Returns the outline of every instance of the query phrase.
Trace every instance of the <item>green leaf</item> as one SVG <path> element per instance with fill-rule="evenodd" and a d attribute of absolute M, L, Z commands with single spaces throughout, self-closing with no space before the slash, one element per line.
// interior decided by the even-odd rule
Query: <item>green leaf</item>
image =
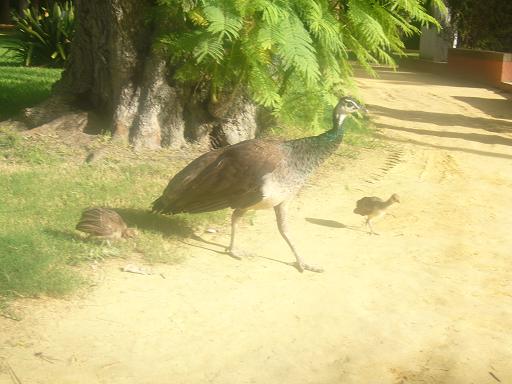
<path fill-rule="evenodd" d="M 218 34 L 221 39 L 225 37 L 229 39 L 235 39 L 239 37 L 239 32 L 243 25 L 242 19 L 234 13 L 216 6 L 208 5 L 203 8 L 203 12 L 209 24 L 207 28 L 208 31 L 213 34 Z"/>
<path fill-rule="evenodd" d="M 214 37 L 210 37 L 204 34 L 194 49 L 193 54 L 198 63 L 200 63 L 207 58 L 212 58 L 215 62 L 220 63 L 223 59 L 224 50 L 222 43 L 219 39 Z"/>

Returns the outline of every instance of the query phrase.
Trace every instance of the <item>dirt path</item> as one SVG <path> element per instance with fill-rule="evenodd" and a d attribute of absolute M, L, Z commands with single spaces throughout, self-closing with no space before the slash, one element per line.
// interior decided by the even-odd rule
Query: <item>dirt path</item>
<path fill-rule="evenodd" d="M 239 262 L 213 251 L 222 248 L 190 240 L 190 257 L 180 266 L 155 266 L 157 274 L 145 276 L 120 272 L 115 261 L 103 266 L 99 285 L 83 298 L 31 303 L 23 322 L 0 319 L 0 383 L 15 383 L 8 371 L 15 371 L 21 383 L 117 384 L 282 383 L 298 384 L 371 383 L 427 383 L 512 383 L 512 236 L 512 101 L 493 91 L 424 74 L 384 73 L 379 80 L 359 78 L 363 95 L 381 127 L 384 147 L 351 161 L 331 159 L 294 203 L 291 216 L 298 246 L 308 261 L 324 266 L 325 274 L 298 273 L 283 263 L 293 258 L 276 230 L 272 212 L 259 212 L 240 232 L 240 241 L 263 256 Z M 370 237 L 359 228 L 362 219 L 352 213 L 355 200 L 365 195 L 387 196 L 394 192 L 401 194 L 402 204 L 393 207 L 393 213 L 374 226 L 381 235 Z M 204 236 L 212 243 L 227 244 L 227 228 L 221 233 Z"/>

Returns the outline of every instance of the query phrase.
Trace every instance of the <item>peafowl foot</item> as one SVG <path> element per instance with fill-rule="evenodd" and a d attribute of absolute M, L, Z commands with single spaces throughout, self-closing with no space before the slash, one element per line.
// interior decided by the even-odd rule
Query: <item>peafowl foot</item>
<path fill-rule="evenodd" d="M 317 273 L 321 273 L 325 271 L 324 270 L 322 267 L 319 267 L 311 265 L 305 263 L 301 263 L 295 262 L 294 264 L 297 269 L 302 273 L 305 270 Z"/>
<path fill-rule="evenodd" d="M 241 260 L 247 258 L 255 257 L 256 255 L 253 253 L 240 250 L 236 249 L 231 249 L 227 248 L 226 251 L 227 254 L 234 258 L 238 260 Z"/>

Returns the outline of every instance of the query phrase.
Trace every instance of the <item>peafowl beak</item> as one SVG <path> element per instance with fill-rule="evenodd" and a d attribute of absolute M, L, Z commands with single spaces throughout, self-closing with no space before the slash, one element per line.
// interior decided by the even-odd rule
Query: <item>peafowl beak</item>
<path fill-rule="evenodd" d="M 363 118 L 367 116 L 369 112 L 367 108 L 363 105 L 361 105 L 361 106 L 356 112 L 357 115 L 361 118 Z"/>
<path fill-rule="evenodd" d="M 365 105 L 361 105 L 361 107 L 358 112 L 362 115 L 367 115 L 369 112 Z"/>

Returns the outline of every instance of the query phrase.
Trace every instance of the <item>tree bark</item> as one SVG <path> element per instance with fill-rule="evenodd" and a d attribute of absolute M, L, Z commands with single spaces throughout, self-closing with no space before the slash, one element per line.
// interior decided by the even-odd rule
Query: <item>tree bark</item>
<path fill-rule="evenodd" d="M 11 22 L 10 7 L 10 1 L 8 0 L 0 0 L 0 24 L 7 24 Z"/>
<path fill-rule="evenodd" d="M 54 88 L 53 97 L 42 105 L 26 110 L 24 116 L 26 124 L 31 127 L 47 123 L 65 113 L 86 109 L 98 116 L 103 123 L 101 127 L 88 127 L 90 131 L 111 131 L 114 138 L 130 143 L 139 148 L 180 147 L 191 141 L 209 142 L 214 146 L 230 144 L 254 137 L 256 130 L 256 107 L 241 93 L 236 97 L 228 96 L 214 106 L 209 99 L 209 92 L 201 91 L 172 81 L 173 69 L 168 64 L 165 57 L 152 47 L 156 35 L 154 26 L 148 19 L 148 11 L 153 4 L 152 0 L 76 0 L 77 27 L 73 40 L 71 56 L 61 79 Z"/>

